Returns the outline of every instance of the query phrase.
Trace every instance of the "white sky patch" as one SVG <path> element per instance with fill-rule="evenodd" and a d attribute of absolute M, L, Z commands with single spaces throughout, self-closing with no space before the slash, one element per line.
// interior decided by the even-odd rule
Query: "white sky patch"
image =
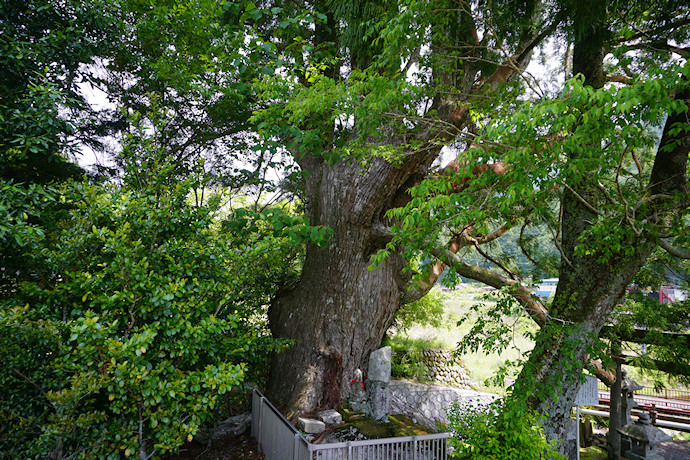
<path fill-rule="evenodd" d="M 107 93 L 89 82 L 82 82 L 77 85 L 86 100 L 95 111 L 113 109 L 117 108 L 116 104 L 112 103 L 109 98 Z M 79 148 L 81 155 L 76 159 L 81 167 L 88 170 L 95 166 L 114 167 L 115 165 L 105 152 L 98 152 L 87 146 L 82 144 Z M 119 150 L 119 143 L 115 138 L 109 137 L 101 140 L 108 147 L 107 150 Z M 91 67 L 90 71 L 100 74 L 101 78 L 105 73 L 100 69 L 104 69 L 103 62 Z"/>

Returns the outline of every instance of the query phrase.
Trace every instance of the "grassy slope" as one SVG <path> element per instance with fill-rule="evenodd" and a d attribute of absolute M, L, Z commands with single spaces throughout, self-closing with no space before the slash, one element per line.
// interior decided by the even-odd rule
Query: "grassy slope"
<path fill-rule="evenodd" d="M 470 309 L 474 305 L 481 305 L 480 312 L 485 312 L 491 303 L 481 299 L 484 291 L 474 288 L 465 288 L 446 293 L 444 302 L 446 315 L 448 315 L 447 328 L 436 328 L 429 326 L 415 326 L 406 331 L 399 331 L 393 336 L 393 340 L 404 341 L 411 339 L 422 342 L 422 347 L 430 347 L 451 349 L 456 347 L 469 331 L 477 314 Z M 469 372 L 472 380 L 478 388 L 502 393 L 504 389 L 489 385 L 485 385 L 484 381 L 493 376 L 502 364 L 507 360 L 512 360 L 521 356 L 523 352 L 529 351 L 533 345 L 531 341 L 521 335 L 522 330 L 533 327 L 529 319 L 521 318 L 515 324 L 514 332 L 510 347 L 501 353 L 488 353 L 481 350 L 465 355 L 461 358 Z M 458 319 L 467 317 L 471 320 L 456 326 Z M 511 323 L 515 322 L 516 318 L 509 319 Z"/>
<path fill-rule="evenodd" d="M 448 317 L 445 328 L 437 328 L 429 326 L 415 326 L 406 331 L 399 331 L 391 337 L 398 343 L 407 347 L 414 346 L 418 348 L 440 348 L 451 349 L 456 347 L 469 331 L 478 315 L 470 309 L 474 305 L 482 305 L 481 311 L 485 312 L 491 302 L 484 301 L 483 296 L 486 292 L 476 287 L 466 288 L 444 293 L 445 297 L 444 302 L 445 312 Z M 469 372 L 472 380 L 479 389 L 491 390 L 502 393 L 504 389 L 491 385 L 485 385 L 483 381 L 494 376 L 501 365 L 507 360 L 513 360 L 520 357 L 523 353 L 531 350 L 533 343 L 521 334 L 526 330 L 533 330 L 537 327 L 528 319 L 523 317 L 517 320 L 511 342 L 512 346 L 501 353 L 495 353 L 480 351 L 466 354 L 461 358 Z M 654 379 L 634 367 L 627 367 L 630 377 L 639 383 L 646 386 L 654 386 Z M 667 388 L 687 388 L 674 382 L 669 382 L 663 375 L 658 377 Z M 469 320 L 460 325 L 456 325 L 458 319 L 467 317 Z"/>

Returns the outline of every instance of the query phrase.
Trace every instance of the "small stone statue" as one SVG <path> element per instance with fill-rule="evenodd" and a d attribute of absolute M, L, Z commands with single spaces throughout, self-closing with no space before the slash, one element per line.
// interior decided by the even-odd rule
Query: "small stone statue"
<path fill-rule="evenodd" d="M 354 376 L 351 381 L 349 394 L 348 398 L 348 402 L 351 408 L 356 411 L 365 411 L 366 401 L 366 394 L 364 384 L 362 371 L 359 369 L 355 369 Z"/>

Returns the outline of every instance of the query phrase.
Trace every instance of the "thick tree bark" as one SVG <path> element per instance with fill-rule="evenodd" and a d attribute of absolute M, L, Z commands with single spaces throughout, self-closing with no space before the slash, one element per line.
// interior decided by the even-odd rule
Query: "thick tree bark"
<path fill-rule="evenodd" d="M 402 166 L 396 167 L 380 159 L 375 159 L 365 171 L 355 162 L 340 161 L 332 167 L 314 157 L 301 159 L 302 167 L 310 173 L 307 182 L 307 194 L 311 199 L 308 213 L 312 224 L 329 226 L 335 233 L 326 247 L 309 246 L 300 281 L 294 289 L 277 297 L 269 309 L 270 328 L 275 336 L 295 340 L 290 349 L 273 357 L 267 391 L 270 398 L 293 414 L 297 412 L 336 407 L 344 399 L 355 370 L 358 366 L 366 375 L 369 353 L 379 347 L 405 292 L 409 280 L 402 275 L 406 263 L 399 254 L 393 253 L 381 267 L 371 268 L 370 256 L 386 244 L 391 235 L 380 234 L 378 230 L 386 224 L 383 214 L 420 174 L 424 172 L 436 154 L 432 152 L 426 155 L 409 156 Z"/>
<path fill-rule="evenodd" d="M 559 282 L 550 313 L 554 327 L 547 325 L 540 331 L 535 349 L 516 382 L 516 394 L 528 395 L 530 405 L 540 413 L 549 415 L 544 423 L 544 432 L 548 439 L 563 440 L 565 431 L 565 425 L 580 385 L 580 374 L 591 352 L 590 348 L 629 284 L 646 261 L 656 243 L 655 235 L 647 233 L 630 239 L 627 243 L 634 251 L 630 254 L 619 253 L 603 262 L 599 253 L 578 257 L 575 250 L 582 234 L 596 218 L 590 206 L 582 202 L 583 197 L 595 204 L 596 196 L 584 186 L 577 186 L 578 197 L 572 191 L 566 191 L 563 198 L 562 245 L 564 252 Z M 653 190 L 661 184 L 675 183 L 675 187 L 666 189 L 665 193 L 686 193 L 686 171 L 689 135 L 684 132 L 672 135 L 672 127 L 682 120 L 687 124 L 687 113 L 671 117 L 667 120 L 652 174 L 649 189 Z M 660 225 L 669 213 L 674 212 L 674 206 L 658 204 L 647 210 L 650 220 Z M 658 164 L 675 164 L 677 168 L 661 168 Z M 678 96 L 686 100 L 690 94 L 684 92 Z"/>
<path fill-rule="evenodd" d="M 652 247 L 648 241 L 629 242 L 638 247 L 634 256 L 608 264 L 597 263 L 594 256 L 584 259 L 576 258 L 569 254 L 573 266 L 562 270 L 551 314 L 565 322 L 559 325 L 556 320 L 541 329 L 535 348 L 519 377 L 516 388 L 518 394 L 528 395 L 528 400 L 533 409 L 542 414 L 549 414 L 543 425 L 546 438 L 561 441 L 564 437 L 567 419 L 580 386 L 580 376 L 600 329 L 608 320 L 611 311 L 623 294 L 627 286 L 644 263 Z"/>
<path fill-rule="evenodd" d="M 376 157 L 366 169 L 343 159 L 331 167 L 318 156 L 309 154 L 296 157 L 302 169 L 309 174 L 305 181 L 308 213 L 312 224 L 328 226 L 335 232 L 327 247 L 321 248 L 309 244 L 300 282 L 294 288 L 277 296 L 269 310 L 270 328 L 275 337 L 294 339 L 294 344 L 285 352 L 273 357 L 266 394 L 289 414 L 336 406 L 347 396 L 345 392 L 357 367 L 366 372 L 369 353 L 378 347 L 399 305 L 422 295 L 429 287 L 410 289 L 409 276 L 403 273 L 406 263 L 399 253 L 393 252 L 381 267 L 370 269 L 370 255 L 384 247 L 391 237 L 384 215 L 388 209 L 403 205 L 408 198 L 406 191 L 422 179 L 432 161 L 436 158 L 443 143 L 451 140 L 471 122 L 468 111 L 462 103 L 475 93 L 485 95 L 525 67 L 532 50 L 548 33 L 537 34 L 530 25 L 521 37 L 518 53 L 510 58 L 491 75 L 480 76 L 478 58 L 447 60 L 461 49 L 476 54 L 479 44 L 473 18 L 465 8 L 458 8 L 452 3 L 437 14 L 449 16 L 437 26 L 431 47 L 438 56 L 438 66 L 434 66 L 432 84 L 442 87 L 433 102 L 428 123 L 420 123 L 405 141 L 389 139 L 392 144 L 408 143 L 412 137 L 424 147 L 405 155 L 402 165 L 396 167 Z M 334 36 L 325 41 L 338 42 Z M 331 78 L 338 78 L 335 68 Z"/>

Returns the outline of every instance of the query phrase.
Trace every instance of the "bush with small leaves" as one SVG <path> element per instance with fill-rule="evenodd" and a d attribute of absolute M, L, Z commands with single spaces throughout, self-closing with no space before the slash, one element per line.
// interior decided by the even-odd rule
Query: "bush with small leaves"
<path fill-rule="evenodd" d="M 522 460 L 547 459 L 555 460 L 564 458 L 554 450 L 555 446 L 544 438 L 539 423 L 539 417 L 523 405 L 497 400 L 491 403 L 482 404 L 476 403 L 461 404 L 455 403 L 450 409 L 448 427 L 453 434 L 452 443 L 455 450 L 452 458 L 479 460 L 509 459 Z"/>

